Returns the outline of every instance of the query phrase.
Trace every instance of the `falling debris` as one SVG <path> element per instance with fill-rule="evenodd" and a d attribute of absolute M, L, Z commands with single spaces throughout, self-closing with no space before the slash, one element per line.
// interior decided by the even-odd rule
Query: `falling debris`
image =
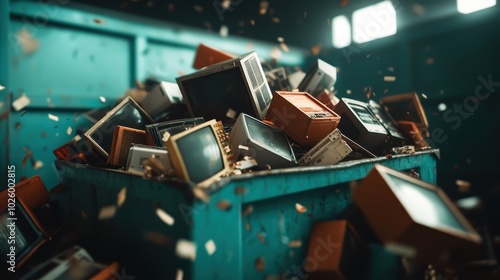
<path fill-rule="evenodd" d="M 194 9 L 195 11 L 200 13 L 203 12 L 203 7 L 200 5 L 194 5 Z"/>
<path fill-rule="evenodd" d="M 440 103 L 438 106 L 438 110 L 442 112 L 446 110 L 447 109 L 447 105 L 444 103 Z"/>
<path fill-rule="evenodd" d="M 281 49 L 285 52 L 289 52 L 289 49 L 287 45 L 283 42 L 280 44 Z"/>
<path fill-rule="evenodd" d="M 262 244 L 264 244 L 265 240 L 264 241 L 264 237 L 261 233 L 257 233 L 257 237 Z"/>
<path fill-rule="evenodd" d="M 302 205 L 298 203 L 296 203 L 295 206 L 297 212 L 299 213 L 303 213 L 307 212 L 307 208 Z"/>
<path fill-rule="evenodd" d="M 169 3 L 167 7 L 167 9 L 170 13 L 171 12 L 174 10 L 174 3 Z"/>
<path fill-rule="evenodd" d="M 224 10 L 228 10 L 230 8 L 231 4 L 231 0 L 223 0 L 221 4 L 221 6 Z"/>
<path fill-rule="evenodd" d="M 236 187 L 234 191 L 235 191 L 235 194 L 240 195 L 246 195 L 248 191 L 247 188 L 243 187 Z"/>
<path fill-rule="evenodd" d="M 263 257 L 260 257 L 256 259 L 255 264 L 256 271 L 260 272 L 265 271 L 265 262 Z"/>
<path fill-rule="evenodd" d="M 226 113 L 226 117 L 231 118 L 229 119 L 234 119 L 236 116 L 237 112 L 234 110 L 230 108 L 229 108 Z"/>
<path fill-rule="evenodd" d="M 170 226 L 173 226 L 175 222 L 175 219 L 167 213 L 162 209 L 161 208 L 157 208 L 156 211 L 157 216 L 165 223 Z"/>
<path fill-rule="evenodd" d="M 282 37 L 277 37 L 277 41 L 281 43 L 285 42 L 284 41 L 284 38 Z"/>
<path fill-rule="evenodd" d="M 312 53 L 314 56 L 318 56 L 318 55 L 320 52 L 322 48 L 322 44 L 319 44 L 315 45 L 310 48 Z"/>
<path fill-rule="evenodd" d="M 273 17 L 272 20 L 274 23 L 279 23 L 280 22 L 280 18 L 276 17 Z"/>
<path fill-rule="evenodd" d="M 3 108 L 4 104 L 3 102 L 0 102 L 0 109 Z"/>
<path fill-rule="evenodd" d="M 424 93 L 421 94 L 424 99 L 427 99 L 428 98 L 426 94 Z"/>
<path fill-rule="evenodd" d="M 396 81 L 396 77 L 394 76 L 384 76 L 384 81 L 387 82 L 392 82 Z"/>
<path fill-rule="evenodd" d="M 12 105 L 15 111 L 19 111 L 24 108 L 30 104 L 30 100 L 24 93 L 23 95 L 13 102 Z"/>
<path fill-rule="evenodd" d="M 94 18 L 94 22 L 97 24 L 104 25 L 104 20 L 98 18 Z"/>
<path fill-rule="evenodd" d="M 253 26 L 255 26 L 255 22 L 252 18 L 250 21 L 250 24 Z"/>
<path fill-rule="evenodd" d="M 0 85 L 0 91 L 4 90 L 6 88 L 4 86 Z"/>
<path fill-rule="evenodd" d="M 245 217 L 253 213 L 254 209 L 253 205 L 249 204 L 251 205 L 248 205 L 242 213 L 242 217 Z"/>
<path fill-rule="evenodd" d="M 412 5 L 412 10 L 416 15 L 421 16 L 425 14 L 425 8 L 421 5 L 416 3 Z"/>
<path fill-rule="evenodd" d="M 269 7 L 269 2 L 265 1 L 261 1 L 260 4 L 259 14 L 261 15 L 265 15 L 266 14 Z"/>
<path fill-rule="evenodd" d="M 278 49 L 280 48 L 274 47 L 270 52 L 269 54 L 271 58 L 275 60 L 279 60 L 282 54 L 280 50 Z"/>
<path fill-rule="evenodd" d="M 67 134 L 70 135 L 71 135 L 72 131 L 72 127 L 68 127 L 66 131 Z"/>
<path fill-rule="evenodd" d="M 351 94 L 353 92 L 349 89 L 347 90 L 346 91 L 347 94 Z"/>
<path fill-rule="evenodd" d="M 230 201 L 226 200 L 219 200 L 216 205 L 216 207 L 220 209 L 221 210 L 227 211 L 231 209 L 232 203 Z"/>
<path fill-rule="evenodd" d="M 225 25 L 221 25 L 220 29 L 219 34 L 221 37 L 227 37 L 228 35 L 228 27 Z"/>
<path fill-rule="evenodd" d="M 123 205 L 126 199 L 126 187 L 123 187 L 119 192 L 117 195 L 117 206 L 120 207 Z"/>
<path fill-rule="evenodd" d="M 395 68 L 394 70 L 394 67 L 390 66 L 386 68 L 388 69 L 387 70 L 390 72 L 394 72 Z"/>
<path fill-rule="evenodd" d="M 109 219 L 115 216 L 116 212 L 116 206 L 114 205 L 110 205 L 108 206 L 102 207 L 99 214 L 98 219 L 101 220 Z"/>
<path fill-rule="evenodd" d="M 290 249 L 291 248 L 300 248 L 302 245 L 302 241 L 300 240 L 291 240 L 288 245 Z"/>
<path fill-rule="evenodd" d="M 176 278 L 174 279 L 179 280 L 183 280 L 183 270 L 179 269 L 177 269 Z M 229 0 L 228 2 L 230 2 Z"/>
<path fill-rule="evenodd" d="M 37 170 L 41 169 L 43 166 L 43 162 L 39 160 L 38 161 L 37 160 L 33 166 L 34 169 Z"/>
<path fill-rule="evenodd" d="M 105 103 L 106 102 L 106 98 L 102 96 L 99 97 L 99 98 L 102 103 Z"/>
<path fill-rule="evenodd" d="M 177 242 L 176 247 L 176 255 L 181 258 L 185 259 L 189 259 L 193 261 L 196 259 L 196 244 L 188 240 L 183 239 L 179 239 Z"/>
<path fill-rule="evenodd" d="M 23 50 L 26 55 L 27 55 L 34 53 L 39 47 L 39 41 L 33 38 L 31 33 L 25 28 L 23 28 L 17 33 L 17 37 L 16 38 L 18 43 Z"/>
<path fill-rule="evenodd" d="M 51 114 L 48 114 L 48 118 L 54 121 L 58 122 L 59 121 L 59 117 L 56 116 Z"/>
<path fill-rule="evenodd" d="M 247 231 L 250 231 L 251 229 L 250 223 L 248 221 L 245 226 Z"/>
<path fill-rule="evenodd" d="M 205 248 L 207 251 L 208 255 L 213 255 L 216 250 L 216 246 L 213 240 L 208 240 L 205 244 Z"/>
<path fill-rule="evenodd" d="M 456 180 L 456 182 L 455 182 L 458 188 L 458 191 L 462 193 L 466 193 L 470 191 L 471 184 L 470 183 L 470 182 L 462 180 Z"/>
<path fill-rule="evenodd" d="M 162 234 L 162 233 L 150 231 L 148 231 L 144 233 L 144 239 L 152 243 L 162 246 L 167 247 L 171 247 L 172 245 L 172 241 L 169 237 Z"/>
<path fill-rule="evenodd" d="M 369 98 L 370 100 L 372 92 L 372 88 L 369 86 L 370 87 L 366 87 L 365 86 L 364 91 L 368 100 Z"/>
<path fill-rule="evenodd" d="M 434 58 L 430 57 L 426 59 L 426 64 L 430 65 L 434 63 Z"/>

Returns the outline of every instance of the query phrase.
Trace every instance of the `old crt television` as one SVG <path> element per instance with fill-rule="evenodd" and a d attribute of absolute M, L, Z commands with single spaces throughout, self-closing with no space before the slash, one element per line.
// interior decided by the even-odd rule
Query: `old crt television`
<path fill-rule="evenodd" d="M 171 136 L 165 144 L 174 170 L 174 174 L 179 178 L 203 188 L 207 187 L 224 175 L 230 172 L 230 149 L 225 132 L 221 122 L 211 120 L 178 134 Z"/>
<path fill-rule="evenodd" d="M 375 233 L 386 248 L 401 255 L 428 263 L 443 264 L 455 262 L 472 252 L 481 242 L 480 237 L 453 203 L 440 188 L 384 166 L 376 164 L 353 192 L 353 201 L 360 210 Z"/>
<path fill-rule="evenodd" d="M 264 118 L 272 97 L 272 95 L 260 62 L 259 58 L 255 52 L 251 52 L 233 59 L 209 66 L 191 74 L 179 77 L 176 79 L 191 117 L 202 117 L 206 119 L 215 119 L 223 121 L 227 121 L 233 119 L 243 112 L 259 119 Z"/>
<path fill-rule="evenodd" d="M 424 137 L 427 137 L 428 133 L 428 128 L 429 126 L 425 112 L 421 104 L 420 100 L 416 92 L 409 92 L 411 93 L 406 93 L 389 96 L 380 98 L 379 102 L 386 110 L 395 121 L 407 121 L 414 122 Z"/>
<path fill-rule="evenodd" d="M 146 96 L 142 102 L 141 105 L 145 112 L 150 116 L 154 118 L 168 110 L 171 107 L 177 104 L 183 104 L 183 98 L 178 85 L 174 83 L 162 81 L 151 90 Z"/>
<path fill-rule="evenodd" d="M 252 157 L 257 161 L 259 168 L 264 168 L 268 165 L 272 168 L 282 168 L 296 166 L 296 159 L 292 147 L 285 134 L 263 122 L 246 114 L 242 113 L 239 116 L 231 130 L 229 137 L 232 151 L 237 160 L 247 155 Z M 247 147 L 248 151 L 238 149 L 240 145 Z"/>
<path fill-rule="evenodd" d="M 13 201 L 9 199 L 8 204 L 0 205 L 0 237 L 2 241 L 0 243 L 0 254 L 4 269 L 3 271 L 10 273 L 7 269 L 14 264 L 16 272 L 27 260 L 41 246 L 48 240 L 47 235 L 45 231 L 38 220 L 28 207 L 20 200 Z M 9 237 L 14 236 L 16 237 L 13 239 Z"/>
<path fill-rule="evenodd" d="M 306 75 L 302 80 L 298 86 L 298 90 L 301 92 L 307 92 L 315 97 L 319 95 L 324 89 L 331 91 L 333 91 L 333 87 L 337 79 L 337 71 L 335 67 L 320 59 L 317 59 L 317 61 L 311 68 Z"/>
<path fill-rule="evenodd" d="M 342 133 L 374 154 L 380 155 L 382 150 L 389 135 L 386 129 L 371 111 L 367 103 L 347 98 L 341 98 L 334 111 L 342 118 L 338 126 Z"/>
<path fill-rule="evenodd" d="M 117 105 L 87 131 L 84 136 L 92 145 L 95 149 L 107 159 L 111 150 L 112 144 L 113 146 L 112 140 L 115 126 L 119 125 L 137 129 L 145 130 L 146 125 L 154 122 L 151 118 L 134 100 L 129 97 L 127 97 Z"/>
<path fill-rule="evenodd" d="M 372 112 L 379 121 L 386 129 L 389 135 L 388 143 L 391 148 L 395 146 L 400 146 L 404 143 L 405 137 L 401 132 L 393 118 L 386 112 L 385 108 L 380 105 L 374 101 L 371 100 L 367 103 Z"/>
<path fill-rule="evenodd" d="M 368 279 L 370 253 L 368 247 L 358 235 L 355 229 L 345 220 L 328 221 L 316 222 L 313 226 L 307 250 L 307 257 L 316 260 L 317 268 L 310 272 L 308 279 L 314 280 L 335 279 L 333 280 Z"/>

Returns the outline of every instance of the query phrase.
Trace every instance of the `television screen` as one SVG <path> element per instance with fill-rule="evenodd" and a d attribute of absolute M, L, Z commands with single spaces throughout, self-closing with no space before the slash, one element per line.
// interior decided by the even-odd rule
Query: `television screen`
<path fill-rule="evenodd" d="M 290 145 L 285 136 L 279 131 L 267 126 L 262 125 L 252 118 L 246 118 L 249 135 L 252 141 L 265 148 L 269 150 L 274 152 L 284 158 L 292 161 L 295 159 L 293 154 L 291 152 Z"/>
<path fill-rule="evenodd" d="M 210 126 L 206 126 L 183 137 L 177 140 L 177 145 L 183 161 L 191 181 L 195 183 L 199 183 L 209 178 L 224 169 L 224 162 L 222 153 L 215 135 L 211 127 Z"/>
<path fill-rule="evenodd" d="M 85 137 L 90 140 L 93 145 L 100 153 L 106 157 L 108 157 L 111 150 L 114 127 L 118 125 L 144 130 L 146 125 L 154 122 L 148 114 L 134 101 L 129 97 L 127 97 L 110 111 L 100 120 L 85 133 Z"/>
<path fill-rule="evenodd" d="M 16 203 L 15 212 L 15 216 L 9 216 L 9 210 L 7 209 L 0 214 L 0 237 L 2 241 L 0 244 L 0 251 L 1 257 L 4 263 L 8 261 L 10 257 L 6 255 L 10 253 L 10 247 L 15 245 L 15 253 L 16 263 L 18 264 L 45 239 L 42 232 L 38 228 L 31 220 L 31 219 L 20 204 L 21 203 Z M 15 231 L 15 242 L 8 243 L 9 238 Z M 10 227 L 11 222 L 15 222 L 15 227 Z M 12 221 L 8 218 L 16 218 L 16 220 Z"/>
<path fill-rule="evenodd" d="M 388 173 L 387 174 L 397 188 L 397 194 L 403 205 L 415 221 L 424 225 L 431 227 L 447 227 L 461 231 L 468 232 L 465 228 L 462 223 L 460 223 L 436 191 L 417 185 Z"/>
<path fill-rule="evenodd" d="M 428 127 L 428 123 L 425 112 L 421 104 L 420 100 L 418 96 L 415 92 L 400 94 L 384 97 L 380 99 L 380 104 L 384 106 L 389 115 L 396 121 L 407 121 L 414 122 L 421 131 L 425 134 Z"/>
<path fill-rule="evenodd" d="M 187 75 L 179 77 L 176 80 L 180 88 L 191 117 L 202 117 L 206 119 L 216 119 L 222 121 L 230 121 L 236 117 L 241 113 L 246 113 L 259 119 L 263 119 L 265 115 L 272 97 L 271 92 L 258 57 L 254 51 L 236 58 L 206 67 L 197 72 Z"/>
<path fill-rule="evenodd" d="M 380 124 L 375 118 L 366 108 L 359 106 L 355 105 L 351 105 L 351 107 L 363 123 L 379 125 Z"/>
<path fill-rule="evenodd" d="M 243 76 L 239 68 L 234 68 L 225 71 L 210 74 L 186 80 L 181 82 L 185 93 L 185 97 L 193 112 L 193 117 L 203 117 L 206 119 L 213 119 L 222 120 L 227 119 L 226 114 L 230 108 L 238 113 L 245 112 L 254 115 L 254 110 L 244 80 Z M 259 105 L 265 109 L 265 103 L 263 99 L 259 97 Z"/>

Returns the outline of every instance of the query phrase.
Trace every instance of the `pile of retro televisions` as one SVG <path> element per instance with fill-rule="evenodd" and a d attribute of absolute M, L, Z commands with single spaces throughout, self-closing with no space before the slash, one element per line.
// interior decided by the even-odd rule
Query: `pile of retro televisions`
<path fill-rule="evenodd" d="M 385 156 L 394 147 L 408 143 L 421 144 L 428 125 L 417 94 L 406 94 L 383 98 L 380 104 L 336 97 L 334 93 L 337 69 L 319 58 L 307 73 L 300 72 L 290 73 L 283 67 L 279 67 L 275 61 L 262 63 L 255 51 L 236 56 L 204 45 L 200 45 L 193 65 L 198 71 L 176 78 L 176 83 L 159 81 L 139 104 L 128 96 L 97 120 L 84 134 L 56 149 L 54 153 L 58 159 L 90 164 L 94 166 L 119 169 L 138 174 L 152 173 L 166 177 L 176 177 L 199 186 L 208 186 L 222 176 L 230 174 L 237 169 L 249 171 L 300 166 L 330 165 L 349 160 Z M 174 113 L 179 108 L 185 108 L 188 114 L 184 116 Z"/>
<path fill-rule="evenodd" d="M 423 279 L 424 271 L 430 265 L 438 269 L 451 268 L 459 269 L 471 260 L 483 240 L 454 204 L 440 188 L 403 173 L 381 165 L 376 165 L 353 191 L 353 202 L 334 220 L 318 222 L 312 226 L 308 247 L 308 258 L 314 259 L 317 268 L 309 274 L 309 279 L 368 279 L 369 270 L 380 255 L 376 250 L 382 248 L 397 257 L 403 258 L 411 264 L 412 269 L 401 265 L 398 279 Z"/>
<path fill-rule="evenodd" d="M 22 275 L 27 271 L 25 264 L 30 261 L 35 254 L 40 251 L 51 251 L 46 247 L 54 247 L 54 238 L 59 237 L 62 227 L 62 223 L 58 213 L 58 205 L 56 200 L 51 200 L 50 195 L 44 184 L 39 176 L 35 175 L 18 183 L 15 187 L 7 189 L 0 193 L 0 237 L 2 241 L 0 244 L 0 252 L 3 265 L 4 268 L 0 274 L 2 279 L 10 279 Z M 56 266 L 51 264 L 46 266 L 35 277 L 33 273 L 28 274 L 32 276 L 24 276 L 20 279 L 110 279 L 112 275 L 108 272 L 108 277 L 94 278 L 87 277 L 79 278 L 73 278 L 69 277 L 63 278 L 52 277 L 56 274 L 49 274 L 49 270 L 56 271 Z M 103 268 L 97 266 L 85 276 L 98 275 Z M 66 257 L 65 272 L 67 274 L 70 266 L 69 262 L 72 258 Z M 29 266 L 36 264 L 33 260 Z M 60 267 L 60 272 L 58 275 L 63 275 Z"/>

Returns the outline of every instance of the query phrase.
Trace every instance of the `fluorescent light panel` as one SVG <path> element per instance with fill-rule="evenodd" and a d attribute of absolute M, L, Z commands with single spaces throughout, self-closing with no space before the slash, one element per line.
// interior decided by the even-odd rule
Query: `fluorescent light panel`
<path fill-rule="evenodd" d="M 496 0 L 457 0 L 457 8 L 460 13 L 467 14 L 481 10 L 492 7 L 496 5 Z"/>
<path fill-rule="evenodd" d="M 384 1 L 377 4 L 366 7 L 355 11 L 352 16 L 353 24 L 353 40 L 358 43 L 363 43 L 396 34 L 397 30 L 397 18 L 395 9 L 391 1 Z"/>
<path fill-rule="evenodd" d="M 333 17 L 332 24 L 332 42 L 334 47 L 337 48 L 341 48 L 349 46 L 351 43 L 351 26 L 346 16 L 341 15 L 334 18 Z"/>

